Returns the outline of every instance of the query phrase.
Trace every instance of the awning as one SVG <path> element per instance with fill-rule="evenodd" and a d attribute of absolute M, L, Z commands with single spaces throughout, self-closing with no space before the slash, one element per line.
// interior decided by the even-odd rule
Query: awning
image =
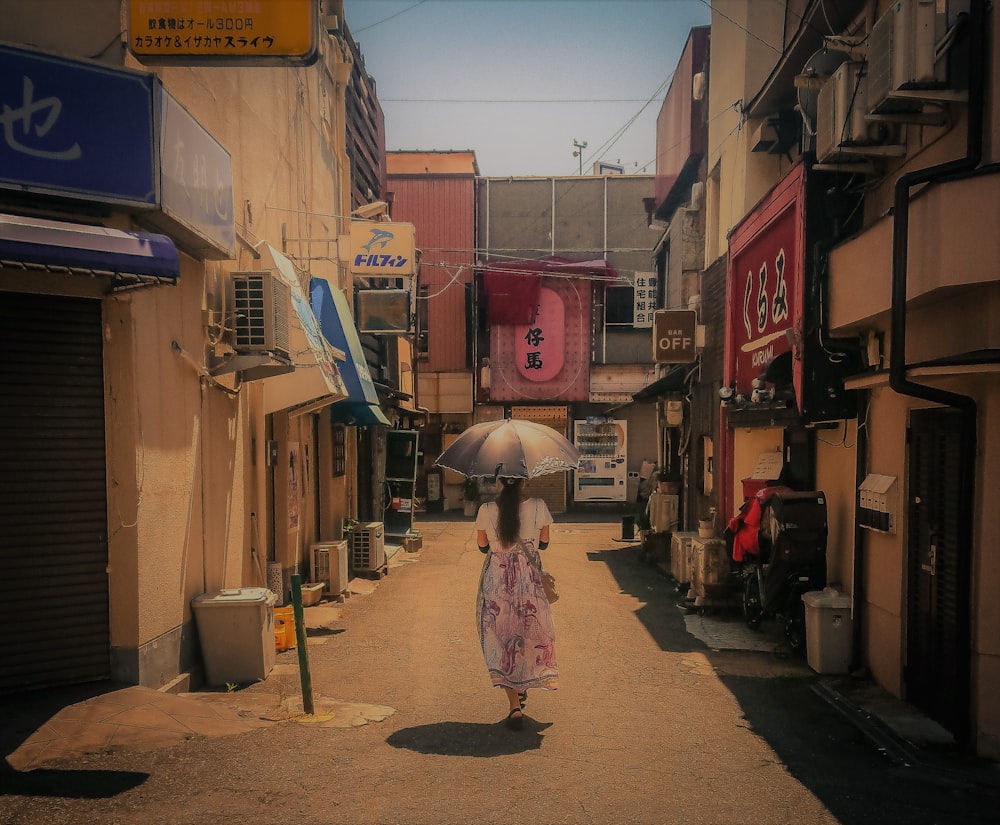
<path fill-rule="evenodd" d="M 346 353 L 347 358 L 341 369 L 348 397 L 332 405 L 329 410 L 333 421 L 357 426 L 390 425 L 389 421 L 381 410 L 377 392 L 373 383 L 346 296 L 340 289 L 333 289 L 325 279 L 313 278 L 310 283 L 310 295 L 312 312 L 318 320 L 323 336 L 334 346 Z"/>
<path fill-rule="evenodd" d="M 683 392 L 686 388 L 686 377 L 691 368 L 689 363 L 672 367 L 666 374 L 632 395 L 635 401 L 655 400 L 664 395 L 670 393 Z"/>
<path fill-rule="evenodd" d="M 295 370 L 290 373 L 264 379 L 264 413 L 286 410 L 297 412 L 311 411 L 345 398 L 348 392 L 335 360 L 337 354 L 325 340 L 291 261 L 267 243 L 260 246 L 264 260 L 270 256 L 274 272 L 289 285 L 293 312 L 290 318 L 289 333 L 291 356 Z"/>
<path fill-rule="evenodd" d="M 111 278 L 114 288 L 160 283 L 175 283 L 179 275 L 179 254 L 171 239 L 163 235 L 42 219 L 0 214 L 0 262 L 4 267 Z"/>
<path fill-rule="evenodd" d="M 558 256 L 551 256 L 541 259 L 489 263 L 483 273 L 483 284 L 489 298 L 488 309 L 489 319 L 492 324 L 525 325 L 534 322 L 542 276 L 563 277 L 578 276 L 611 280 L 618 278 L 617 270 L 603 259 L 576 261 Z"/>

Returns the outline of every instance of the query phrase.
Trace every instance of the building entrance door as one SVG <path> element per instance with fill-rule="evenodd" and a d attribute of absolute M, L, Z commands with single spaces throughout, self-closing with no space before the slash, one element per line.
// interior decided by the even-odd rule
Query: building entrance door
<path fill-rule="evenodd" d="M 952 408 L 911 410 L 908 455 L 909 469 L 907 515 L 908 542 L 907 657 L 905 672 L 907 699 L 961 739 L 967 727 L 969 710 L 969 566 L 972 549 L 958 542 L 959 497 L 962 493 L 960 460 L 961 414 Z"/>

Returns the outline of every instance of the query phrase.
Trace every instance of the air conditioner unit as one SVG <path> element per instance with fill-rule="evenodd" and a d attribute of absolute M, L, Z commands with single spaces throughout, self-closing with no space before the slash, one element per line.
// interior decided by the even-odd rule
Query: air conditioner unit
<path fill-rule="evenodd" d="M 386 568 L 386 559 L 384 547 L 384 526 L 383 522 L 358 523 L 351 533 L 351 567 L 356 571 L 378 572 L 383 573 Z"/>
<path fill-rule="evenodd" d="M 324 586 L 323 593 L 335 596 L 341 596 L 348 588 L 349 579 L 348 568 L 348 548 L 346 540 L 340 542 L 312 544 L 310 548 L 312 582 L 323 582 Z"/>
<path fill-rule="evenodd" d="M 816 157 L 821 162 L 829 162 L 844 154 L 851 154 L 850 147 L 872 144 L 871 124 L 865 119 L 868 113 L 867 85 L 863 64 L 859 62 L 844 62 L 840 66 L 820 89 L 817 101 L 816 136 Z"/>
<path fill-rule="evenodd" d="M 265 353 L 287 357 L 290 355 L 289 328 L 290 288 L 280 277 L 268 271 L 253 272 L 237 272 L 232 274 L 232 299 L 230 309 L 234 321 L 235 339 L 233 347 L 238 354 L 256 354 Z"/>
<path fill-rule="evenodd" d="M 873 26 L 870 38 L 869 61 L 869 98 L 872 113 L 885 114 L 922 111 L 923 102 L 913 90 L 943 88 L 947 82 L 947 58 L 936 54 L 937 45 L 947 32 L 946 4 L 941 0 L 896 0 L 889 9 Z"/>
<path fill-rule="evenodd" d="M 698 537 L 698 532 L 674 531 L 671 535 L 670 562 L 671 574 L 678 584 L 685 584 L 691 581 L 691 569 L 692 565 L 691 554 L 692 540 Z"/>

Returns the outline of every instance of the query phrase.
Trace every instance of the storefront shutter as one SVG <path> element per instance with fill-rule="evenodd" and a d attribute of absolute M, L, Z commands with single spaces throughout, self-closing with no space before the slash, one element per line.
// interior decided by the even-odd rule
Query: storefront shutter
<path fill-rule="evenodd" d="M 109 608 L 105 437 L 101 308 L 98 301 L 53 296 L 6 293 L 0 297 L 0 346 L 5 356 L 0 361 L 0 424 L 7 436 L 0 463 L 0 612 L 5 630 L 0 643 L 0 692 L 104 679 L 109 676 Z"/>
<path fill-rule="evenodd" d="M 532 478 L 526 488 L 527 494 L 545 500 L 552 514 L 563 513 L 567 511 L 567 489 L 568 473 L 561 472 Z M 534 407 L 512 407 L 512 418 L 531 421 L 551 427 L 560 434 L 568 437 L 568 412 L 566 406 L 556 406 Z"/>

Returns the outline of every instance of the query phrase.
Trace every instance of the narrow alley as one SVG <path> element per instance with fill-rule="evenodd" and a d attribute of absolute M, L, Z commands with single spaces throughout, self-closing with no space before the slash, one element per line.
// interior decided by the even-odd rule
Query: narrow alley
<path fill-rule="evenodd" d="M 234 692 L 187 694 L 194 701 L 234 708 L 251 724 L 243 734 L 192 736 L 179 744 L 164 745 L 137 737 L 133 745 L 1 774 L 0 820 L 11 825 L 105 823 L 373 823 L 751 823 L 986 822 L 996 811 L 997 787 L 955 773 L 947 781 L 926 765 L 905 766 L 869 740 L 814 689 L 823 681 L 801 660 L 787 655 L 780 634 L 763 625 L 757 650 L 712 650 L 690 632 L 703 618 L 679 610 L 673 580 L 640 559 L 637 544 L 620 541 L 619 523 L 557 523 L 545 564 L 557 577 L 562 597 L 556 606 L 560 690 L 529 693 L 525 729 L 515 732 L 504 727 L 505 699 L 488 683 L 479 648 L 472 608 L 482 556 L 476 549 L 470 521 L 422 522 L 423 549 L 396 555 L 385 579 L 356 582 L 358 593 L 330 612 L 337 618 L 309 632 L 308 656 L 316 707 L 313 717 L 273 710 L 296 707 L 300 692 L 296 650 L 279 654 L 274 672 L 264 681 Z M 719 611 L 715 619 L 744 634 L 736 612 Z M 12 743 L 4 740 L 4 755 L 13 764 Z"/>

